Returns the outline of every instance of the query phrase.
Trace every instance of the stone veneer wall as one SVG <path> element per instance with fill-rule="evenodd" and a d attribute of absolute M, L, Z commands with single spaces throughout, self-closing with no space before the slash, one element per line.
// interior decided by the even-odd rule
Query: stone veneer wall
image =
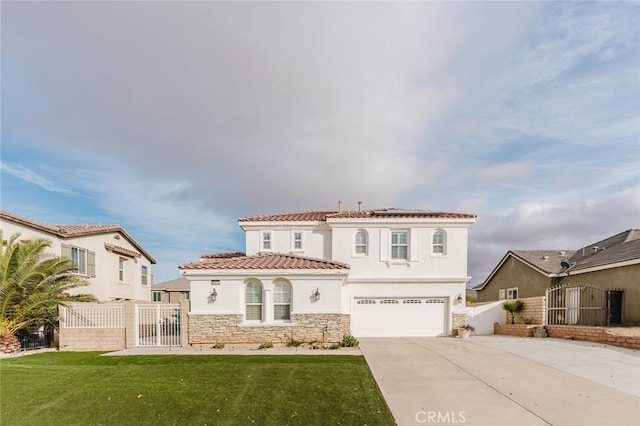
<path fill-rule="evenodd" d="M 188 315 L 188 345 L 201 345 L 219 343 L 263 343 L 267 342 L 278 343 L 284 343 L 294 340 L 305 342 L 324 342 L 329 343 L 340 342 L 345 334 L 350 334 L 350 316 L 342 314 L 291 314 L 291 323 L 274 325 L 270 324 L 241 325 L 244 317 L 240 314 L 210 315 L 196 315 Z"/>
<path fill-rule="evenodd" d="M 452 324 L 453 330 L 457 333 L 458 329 L 467 322 L 467 314 L 465 313 L 453 313 L 452 316 Z"/>

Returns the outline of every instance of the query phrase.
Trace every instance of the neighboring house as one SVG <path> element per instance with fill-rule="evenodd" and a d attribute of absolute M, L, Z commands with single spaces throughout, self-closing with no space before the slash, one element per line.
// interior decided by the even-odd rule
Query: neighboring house
<path fill-rule="evenodd" d="M 415 210 L 392 209 L 343 211 L 340 204 L 339 211 L 317 211 L 246 217 L 239 219 L 239 225 L 245 231 L 246 253 L 205 255 L 197 262 L 179 266 L 181 273 L 191 284 L 189 326 L 191 343 L 285 341 L 290 339 L 335 341 L 350 333 L 358 337 L 373 336 L 442 336 L 452 334 L 455 325 L 465 319 L 464 303 L 465 285 L 470 279 L 467 275 L 467 230 L 475 221 L 475 215 Z"/>
<path fill-rule="evenodd" d="M 576 250 L 553 250 L 509 251 L 493 270 L 484 282 L 474 288 L 478 293 L 478 301 L 489 301 L 544 296 L 547 289 L 558 285 L 595 286 L 608 291 L 606 302 L 613 311 L 619 310 L 620 315 L 616 314 L 609 322 L 633 325 L 640 324 L 640 229 L 631 229 Z"/>
<path fill-rule="evenodd" d="M 188 300 L 190 291 L 190 281 L 183 277 L 181 277 L 176 279 L 153 285 L 151 289 L 151 300 L 155 302 L 172 303 L 178 303 L 182 300 Z"/>
<path fill-rule="evenodd" d="M 156 263 L 155 259 L 119 225 L 97 225 L 93 224 L 79 225 L 51 225 L 39 222 L 4 211 L 0 211 L 0 227 L 6 240 L 19 231 L 21 240 L 40 238 L 50 240 L 52 244 L 47 253 L 59 256 L 65 256 L 71 259 L 75 265 L 77 275 L 89 282 L 88 286 L 70 290 L 70 294 L 91 293 L 100 301 L 125 300 L 150 300 L 152 280 L 152 264 Z"/>

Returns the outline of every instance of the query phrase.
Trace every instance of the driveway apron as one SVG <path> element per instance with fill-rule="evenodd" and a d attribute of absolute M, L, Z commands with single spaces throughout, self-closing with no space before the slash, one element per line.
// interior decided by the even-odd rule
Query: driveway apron
<path fill-rule="evenodd" d="M 490 336 L 483 338 L 460 339 L 450 338 L 361 338 L 360 347 L 383 394 L 398 424 L 402 426 L 421 424 L 518 425 L 640 425 L 640 398 L 631 394 L 541 363 L 541 359 L 531 360 L 520 354 L 508 352 L 507 346 L 519 340 L 505 340 L 504 349 Z M 571 351 L 556 351 L 553 344 L 544 349 L 550 359 L 571 356 Z M 628 371 L 637 371 L 637 356 L 626 357 Z M 593 367 L 604 368 L 601 356 Z M 588 369 L 588 364 L 583 355 L 581 368 Z"/>

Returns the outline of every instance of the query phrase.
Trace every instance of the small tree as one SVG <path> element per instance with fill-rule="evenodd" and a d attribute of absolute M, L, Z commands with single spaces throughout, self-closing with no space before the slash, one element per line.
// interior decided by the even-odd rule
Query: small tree
<path fill-rule="evenodd" d="M 511 314 L 511 324 L 515 324 L 515 315 L 521 313 L 524 307 L 524 303 L 523 301 L 518 299 L 519 300 L 512 301 L 508 301 L 503 304 L 503 309 Z"/>
<path fill-rule="evenodd" d="M 68 258 L 49 255 L 44 252 L 52 243 L 47 239 L 37 239 L 22 241 L 18 240 L 20 234 L 14 234 L 0 253 L 0 352 L 14 352 L 20 350 L 20 344 L 14 333 L 33 324 L 55 324 L 57 320 L 57 308 L 66 302 L 77 301 L 95 301 L 95 297 L 87 294 L 69 296 L 65 291 L 89 284 L 73 274 L 74 266 Z M 0 241 L 4 235 L 0 230 Z"/>

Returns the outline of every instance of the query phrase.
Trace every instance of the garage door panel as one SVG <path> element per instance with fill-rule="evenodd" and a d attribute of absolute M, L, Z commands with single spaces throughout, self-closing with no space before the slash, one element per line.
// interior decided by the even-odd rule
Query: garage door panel
<path fill-rule="evenodd" d="M 385 298 L 371 299 L 356 299 L 354 315 L 354 336 L 359 337 L 391 337 L 430 336 L 445 336 L 445 299 L 441 298 Z"/>

